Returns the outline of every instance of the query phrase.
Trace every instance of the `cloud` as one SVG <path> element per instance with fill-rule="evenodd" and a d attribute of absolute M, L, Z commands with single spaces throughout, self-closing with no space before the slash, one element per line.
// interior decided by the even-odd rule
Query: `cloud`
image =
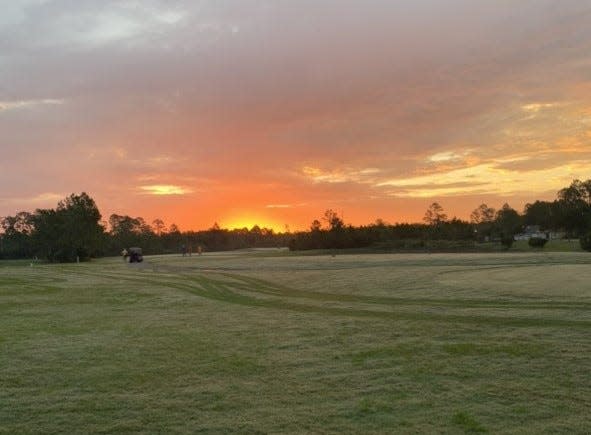
<path fill-rule="evenodd" d="M 299 207 L 303 207 L 309 204 L 303 202 L 301 203 L 289 204 L 269 204 L 265 206 L 265 208 L 272 209 L 290 209 Z"/>
<path fill-rule="evenodd" d="M 60 99 L 40 99 L 38 100 L 27 100 L 5 101 L 0 101 L 0 112 L 18 109 L 28 108 L 36 106 L 49 105 L 60 105 L 64 103 L 64 100 Z"/>
<path fill-rule="evenodd" d="M 459 161 L 463 160 L 466 156 L 470 155 L 470 151 L 456 152 L 458 151 L 443 151 L 431 155 L 427 158 L 428 162 L 435 163 L 454 161 Z"/>
<path fill-rule="evenodd" d="M 555 186 L 564 186 L 569 184 L 572 180 L 591 168 L 591 159 L 574 163 L 554 165 L 549 167 L 512 170 L 505 166 L 503 161 L 482 163 L 471 167 L 455 169 L 442 173 L 405 178 L 386 180 L 378 183 L 377 187 L 388 188 L 389 195 L 401 197 L 420 197 L 431 198 L 480 194 L 492 194 L 503 196 L 522 194 L 534 191 L 543 192 Z"/>
<path fill-rule="evenodd" d="M 558 104 L 554 103 L 530 103 L 521 106 L 521 109 L 526 112 L 535 114 L 539 112 L 544 109 L 547 109 L 555 107 Z"/>
<path fill-rule="evenodd" d="M 221 210 L 250 204 L 282 219 L 335 203 L 364 202 L 360 213 L 397 220 L 381 212 L 396 203 L 402 213 L 411 199 L 442 195 L 467 201 L 479 195 L 513 195 L 522 191 L 549 192 L 569 184 L 568 176 L 584 178 L 590 173 L 591 91 L 588 81 L 591 16 L 587 2 L 542 0 L 534 2 L 477 2 L 466 0 L 398 2 L 379 0 L 302 0 L 294 3 L 265 0 L 136 1 L 128 0 L 49 1 L 27 0 L 7 3 L 0 17 L 0 150 L 0 197 L 33 197 L 40 183 L 51 192 L 90 191 L 109 209 L 130 207 L 134 215 L 161 213 L 157 203 L 164 196 L 186 196 L 186 209 L 174 209 L 181 216 L 191 216 L 190 207 L 198 203 L 210 225 Z M 307 207 L 279 207 L 306 202 Z"/>
<path fill-rule="evenodd" d="M 370 168 L 356 169 L 348 168 L 328 170 L 324 170 L 319 168 L 308 166 L 304 166 L 301 170 L 303 175 L 307 178 L 317 183 L 333 183 L 356 182 L 363 183 L 361 182 L 369 183 L 375 174 L 377 174 L 381 171 L 377 168 Z"/>
<path fill-rule="evenodd" d="M 185 16 L 185 11 L 165 6 L 149 0 L 143 2 L 106 0 L 99 2 L 71 2 L 28 1 L 16 3 L 9 9 L 6 18 L 0 21 L 0 33 L 12 32 L 15 36 L 8 37 L 9 47 L 12 40 L 14 47 L 32 49 L 40 47 L 47 48 L 85 49 L 98 47 L 107 44 L 138 41 L 138 37 L 146 37 L 173 25 L 178 25 Z M 30 30 L 28 39 L 22 39 L 25 29 Z"/>
<path fill-rule="evenodd" d="M 140 186 L 140 188 L 144 193 L 152 195 L 185 195 L 193 192 L 193 190 L 187 187 L 182 186 L 170 185 L 147 185 L 145 186 Z"/>
<path fill-rule="evenodd" d="M 54 207 L 59 201 L 63 200 L 67 195 L 53 192 L 43 192 L 22 197 L 5 197 L 0 199 L 4 202 L 12 205 L 12 206 L 37 208 L 42 207 Z"/>

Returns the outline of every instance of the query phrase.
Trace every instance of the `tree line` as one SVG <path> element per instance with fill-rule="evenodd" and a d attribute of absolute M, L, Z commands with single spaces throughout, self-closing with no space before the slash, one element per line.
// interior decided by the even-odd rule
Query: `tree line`
<path fill-rule="evenodd" d="M 175 223 L 168 226 L 160 219 L 153 220 L 151 224 L 140 217 L 112 214 L 105 223 L 94 200 L 86 193 L 72 194 L 58 203 L 56 209 L 38 209 L 34 212 L 20 212 L 15 215 L 0 218 L 0 259 L 38 258 L 53 262 L 85 261 L 91 258 L 119 254 L 124 247 L 140 246 L 146 254 L 231 250 L 245 248 L 288 246 L 292 250 L 364 248 L 407 250 L 465 250 L 474 247 L 475 243 L 489 241 L 509 249 L 516 235 L 526 226 L 537 226 L 544 232 L 571 238 L 579 238 L 584 249 L 591 250 L 591 181 L 574 180 L 571 185 L 560 190 L 554 201 L 537 201 L 527 204 L 521 214 L 506 203 L 498 211 L 483 203 L 471 213 L 469 221 L 448 217 L 442 206 L 435 201 L 426 211 L 422 223 L 404 223 L 390 224 L 380 219 L 369 225 L 355 226 L 347 225 L 337 213 L 329 208 L 320 219 L 315 219 L 307 231 L 276 233 L 270 228 L 255 227 L 230 230 L 221 228 L 216 223 L 210 229 L 199 231 L 181 231 Z"/>
<path fill-rule="evenodd" d="M 512 246 L 515 236 L 529 226 L 536 226 L 544 236 L 530 238 L 530 246 L 543 246 L 549 236 L 580 239 L 582 248 L 591 251 L 591 180 L 582 181 L 574 180 L 571 185 L 558 191 L 555 201 L 537 201 L 526 204 L 521 214 L 506 203 L 497 210 L 483 203 L 472 211 L 469 221 L 448 217 L 443 207 L 437 202 L 432 203 L 425 213 L 422 223 L 406 224 L 390 224 L 378 219 L 374 224 L 356 227 L 345 225 L 342 219 L 332 210 L 327 210 L 321 221 L 314 219 L 308 231 L 296 233 L 290 240 L 290 248 L 295 250 L 316 249 L 338 249 L 371 247 L 375 248 L 413 250 L 421 249 L 464 250 L 476 247 L 475 243 L 494 242 L 507 249 Z"/>
<path fill-rule="evenodd" d="M 97 257 L 117 255 L 125 248 L 136 246 L 141 247 L 144 254 L 187 253 L 196 253 L 200 249 L 206 251 L 232 250 L 253 247 L 273 247 L 286 246 L 288 241 L 286 234 L 277 234 L 271 229 L 258 227 L 229 230 L 220 228 L 216 222 L 209 230 L 197 231 L 182 231 L 174 223 L 168 226 L 160 219 L 156 219 L 150 224 L 141 217 L 113 214 L 106 221 L 102 221 L 102 216 L 95 202 L 87 193 L 72 194 L 58 203 L 56 209 L 38 209 L 34 212 L 20 212 L 15 215 L 0 218 L 0 259 L 38 258 L 53 262 L 66 262 L 85 261 Z"/>

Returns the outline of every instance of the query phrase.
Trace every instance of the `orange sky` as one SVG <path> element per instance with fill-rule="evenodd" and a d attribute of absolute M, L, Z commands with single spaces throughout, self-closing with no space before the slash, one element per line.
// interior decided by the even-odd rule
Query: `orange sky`
<path fill-rule="evenodd" d="M 465 218 L 482 202 L 497 208 L 506 202 L 521 211 L 527 201 L 552 198 L 575 178 L 591 179 L 591 6 L 579 1 L 471 1 L 465 0 L 401 2 L 337 0 L 282 2 L 258 0 L 172 1 L 101 1 L 75 2 L 24 0 L 2 8 L 0 32 L 0 216 L 54 205 L 69 193 L 86 191 L 96 200 L 106 220 L 111 213 L 162 219 L 186 229 L 205 229 L 217 222 L 222 226 L 269 226 L 277 230 L 306 228 L 329 207 L 344 216 L 346 223 L 365 224 L 380 218 L 389 222 L 420 221 L 430 203 L 437 200 L 450 216 Z"/>

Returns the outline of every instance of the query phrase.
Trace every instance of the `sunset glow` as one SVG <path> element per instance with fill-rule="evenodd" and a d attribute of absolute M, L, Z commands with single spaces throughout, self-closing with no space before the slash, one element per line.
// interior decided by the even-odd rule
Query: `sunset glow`
<path fill-rule="evenodd" d="M 188 194 L 192 192 L 189 188 L 179 186 L 171 185 L 150 185 L 148 186 L 141 186 L 141 189 L 147 193 L 153 195 L 183 195 Z"/>
<path fill-rule="evenodd" d="M 467 1 L 463 0 L 402 2 L 331 0 L 315 2 L 237 2 L 222 0 L 196 2 L 126 1 L 48 2 L 27 1 L 7 3 L 0 18 L 0 38 L 3 42 L 0 63 L 0 216 L 51 206 L 70 193 L 86 191 L 95 199 L 106 220 L 111 213 L 162 219 L 185 230 L 210 228 L 214 223 L 230 228 L 270 227 L 277 231 L 305 229 L 328 208 L 343 214 L 347 224 L 368 224 L 379 218 L 389 222 L 420 221 L 430 202 L 438 201 L 449 215 L 465 218 L 482 202 L 497 208 L 506 202 L 518 210 L 535 199 L 554 199 L 556 192 L 576 178 L 591 179 L 591 50 L 591 15 L 585 2 L 565 2 L 558 8 L 550 1 L 529 2 Z"/>
<path fill-rule="evenodd" d="M 282 232 L 285 230 L 284 226 L 278 223 L 270 222 L 267 218 L 263 217 L 253 217 L 246 216 L 242 217 L 230 218 L 229 219 L 220 221 L 219 225 L 223 228 L 232 229 L 242 229 L 246 228 L 250 230 L 251 229 L 256 226 L 262 229 L 263 228 L 271 229 L 275 232 Z"/>

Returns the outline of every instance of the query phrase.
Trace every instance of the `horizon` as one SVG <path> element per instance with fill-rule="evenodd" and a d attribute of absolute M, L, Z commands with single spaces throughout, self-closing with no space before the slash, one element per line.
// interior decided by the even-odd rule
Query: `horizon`
<path fill-rule="evenodd" d="M 449 215 L 465 220 L 483 202 L 498 210 L 505 202 L 521 213 L 528 202 L 556 199 L 556 192 L 576 179 L 591 179 L 591 6 L 583 2 L 542 0 L 527 3 L 456 0 L 422 0 L 408 4 L 382 1 L 329 0 L 296 2 L 209 0 L 200 1 L 102 1 L 22 0 L 4 5 L 0 23 L 0 152 L 0 216 L 52 207 L 72 192 L 89 192 L 106 219 L 113 213 L 175 224 L 183 231 L 207 230 L 216 222 L 223 228 L 266 227 L 278 232 L 305 230 L 329 208 L 338 213 L 348 225 L 368 225 L 380 219 L 390 223 L 419 223 L 430 204 L 438 201 Z"/>
<path fill-rule="evenodd" d="M 235 221 L 235 224 L 226 225 L 216 220 L 209 226 L 201 228 L 183 228 L 174 221 L 168 222 L 161 219 L 157 216 L 153 218 L 148 218 L 138 215 L 131 215 L 121 214 L 115 211 L 107 215 L 103 214 L 99 204 L 96 204 L 101 216 L 100 222 L 106 231 L 110 231 L 109 218 L 114 215 L 129 217 L 135 219 L 141 219 L 153 229 L 154 222 L 159 219 L 164 226 L 162 231 L 166 233 L 170 232 L 170 228 L 174 226 L 181 232 L 195 232 L 208 231 L 216 227 L 222 230 L 226 230 L 230 231 L 247 229 L 249 231 L 256 227 L 271 230 L 277 234 L 284 234 L 309 231 L 314 220 L 319 221 L 325 230 L 329 226 L 323 213 L 330 211 L 335 213 L 343 222 L 345 226 L 358 227 L 376 225 L 379 223 L 389 226 L 407 225 L 425 225 L 424 218 L 426 216 L 427 208 L 420 220 L 410 221 L 393 221 L 386 219 L 376 218 L 369 222 L 353 223 L 347 221 L 343 212 L 330 209 L 325 210 L 317 216 L 310 219 L 309 225 L 302 228 L 292 228 L 288 223 L 282 226 L 266 225 L 256 221 L 248 222 L 243 221 L 242 223 Z M 441 212 L 446 215 L 445 221 L 449 222 L 457 219 L 464 222 L 472 222 L 470 218 L 460 217 L 452 213 L 448 214 L 449 211 L 443 206 Z M 474 207 L 473 212 L 481 205 L 485 205 L 497 212 L 506 205 L 508 205 L 519 214 L 523 215 L 525 211 L 513 207 L 505 201 L 502 206 L 496 207 L 484 203 Z M 74 192 L 67 196 L 73 195 L 86 194 L 94 200 L 93 196 L 87 192 L 74 193 Z M 27 212 L 34 214 L 37 210 L 20 210 L 14 213 L 23 212 Z M 428 205 L 435 205 L 436 201 Z M 538 199 L 532 202 L 545 200 Z M 557 196 L 554 200 L 558 200 L 558 191 Z M 64 197 L 60 201 L 68 199 Z M 55 207 L 47 207 L 52 210 Z M 59 205 L 58 201 L 55 206 Z M 437 205 L 442 206 L 438 202 Z M 0 219 L 4 217 L 0 215 Z"/>

